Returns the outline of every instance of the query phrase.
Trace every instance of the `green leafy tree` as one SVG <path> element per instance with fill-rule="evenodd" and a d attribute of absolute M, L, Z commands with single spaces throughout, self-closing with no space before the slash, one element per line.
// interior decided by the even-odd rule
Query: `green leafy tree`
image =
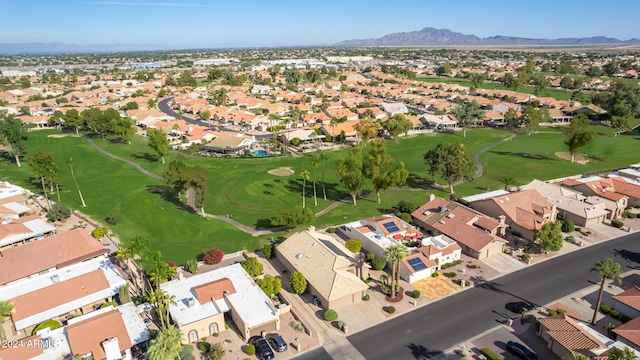
<path fill-rule="evenodd" d="M 295 293 L 299 295 L 304 293 L 307 289 L 307 281 L 303 274 L 301 272 L 295 271 L 290 275 L 289 280 L 291 287 L 294 292 Z"/>
<path fill-rule="evenodd" d="M 454 194 L 453 186 L 454 182 L 461 180 L 469 181 L 472 179 L 471 172 L 475 170 L 475 166 L 469 156 L 467 147 L 463 144 L 456 144 L 442 143 L 426 153 L 423 157 L 426 165 L 429 166 L 429 173 L 433 176 L 437 175 L 442 177 L 447 183 L 450 190 L 450 194 Z"/>
<path fill-rule="evenodd" d="M 179 160 L 174 160 L 169 163 L 167 170 L 162 174 L 163 178 L 168 185 L 172 187 L 173 192 L 179 197 L 181 193 L 187 189 L 187 185 L 190 181 L 191 176 L 189 167 Z"/>
<path fill-rule="evenodd" d="M 148 358 L 151 360 L 173 360 L 180 352 L 182 348 L 181 341 L 182 343 L 182 334 L 180 329 L 174 326 L 168 326 L 168 327 L 161 329 L 155 338 L 151 340 L 147 354 Z"/>
<path fill-rule="evenodd" d="M 49 204 L 49 200 L 47 190 L 47 186 L 55 181 L 59 174 L 59 168 L 52 154 L 45 150 L 40 149 L 35 152 L 33 156 L 29 158 L 29 166 L 34 173 L 36 178 L 40 180 L 43 190 L 44 195 L 47 200 L 47 204 Z"/>
<path fill-rule="evenodd" d="M 294 207 L 290 209 L 283 209 L 279 211 L 277 215 L 271 218 L 271 222 L 274 226 L 278 226 L 283 225 L 292 228 L 304 224 L 308 224 L 312 223 L 315 218 L 313 213 L 310 209 L 306 208 L 298 207 Z"/>
<path fill-rule="evenodd" d="M 396 291 L 395 289 L 397 284 L 399 283 L 399 269 L 400 261 L 406 257 L 409 256 L 410 252 L 407 247 L 403 245 L 397 244 L 399 245 L 392 245 L 386 248 L 384 252 L 387 261 L 390 261 L 392 264 L 391 291 L 390 298 L 395 300 Z"/>
<path fill-rule="evenodd" d="M 120 117 L 114 125 L 114 131 L 116 135 L 125 142 L 131 146 L 131 137 L 135 134 L 136 130 L 134 126 L 135 126 L 135 121 L 127 117 Z"/>
<path fill-rule="evenodd" d="M 377 122 L 375 122 L 370 118 L 363 118 L 358 123 L 353 126 L 354 129 L 363 141 L 365 148 L 367 142 L 371 139 L 375 137 L 378 133 L 380 126 Z"/>
<path fill-rule="evenodd" d="M 7 301 L 0 301 L 0 323 L 4 323 L 7 317 L 11 315 L 14 309 L 14 308 L 13 304 Z"/>
<path fill-rule="evenodd" d="M 382 124 L 382 128 L 384 128 L 397 143 L 399 134 L 405 133 L 411 129 L 412 129 L 413 125 L 403 114 L 397 114 L 392 116 L 386 121 Z"/>
<path fill-rule="evenodd" d="M 486 75 L 483 73 L 472 73 L 469 78 L 471 83 L 471 88 L 474 89 L 480 88 L 486 79 Z"/>
<path fill-rule="evenodd" d="M 86 205 L 83 197 L 78 185 L 77 181 L 75 177 L 73 168 L 74 162 L 73 158 L 69 158 L 66 163 L 68 165 L 69 165 L 72 177 L 73 180 L 78 192 L 81 202 L 83 207 L 86 207 Z"/>
<path fill-rule="evenodd" d="M 480 109 L 479 104 L 474 100 L 472 101 L 464 100 L 461 104 L 451 110 L 451 113 L 457 118 L 458 122 L 458 126 L 463 127 L 463 137 L 466 137 L 466 130 L 470 127 L 475 126 L 482 121 L 485 115 L 484 111 Z"/>
<path fill-rule="evenodd" d="M 543 250 L 552 251 L 557 251 L 561 249 L 563 244 L 562 225 L 562 221 L 554 221 L 556 222 L 544 224 L 541 229 L 536 231 L 536 238 L 539 245 Z"/>
<path fill-rule="evenodd" d="M 282 287 L 282 284 L 280 279 L 267 274 L 262 278 L 256 280 L 256 284 L 260 287 L 267 296 L 271 297 L 274 295 L 279 293 Z"/>
<path fill-rule="evenodd" d="M 602 66 L 602 71 L 607 75 L 605 76 L 611 77 L 620 70 L 616 61 L 613 60 L 609 62 Z"/>
<path fill-rule="evenodd" d="M 345 247 L 355 254 L 356 254 L 361 251 L 362 243 L 360 240 L 354 239 L 349 239 L 345 241 Z"/>
<path fill-rule="evenodd" d="M 91 108 L 83 111 L 80 115 L 76 116 L 77 112 L 75 109 L 68 110 L 64 115 L 65 127 L 69 126 L 74 129 L 77 134 L 79 127 L 85 124 L 87 128 L 96 133 L 103 133 L 107 126 L 106 122 L 107 122 L 106 118 L 103 112 L 98 108 Z M 75 114 L 73 113 L 75 110 Z"/>
<path fill-rule="evenodd" d="M 605 284 L 609 280 L 613 280 L 619 283 L 623 282 L 622 281 L 621 276 L 622 272 L 621 269 L 620 264 L 615 262 L 610 258 L 599 261 L 592 267 L 590 271 L 597 272 L 601 278 L 601 282 L 597 302 L 595 308 L 593 317 L 591 323 L 595 326 L 597 314 L 600 308 L 603 293 Z"/>
<path fill-rule="evenodd" d="M 212 344 L 209 350 L 206 355 L 208 360 L 221 360 L 225 357 L 226 353 L 223 347 L 220 343 L 214 343 L 216 344 Z"/>
<path fill-rule="evenodd" d="M 536 129 L 540 126 L 540 123 L 550 123 L 552 120 L 551 116 L 547 108 L 538 109 L 532 106 L 526 106 L 523 110 L 521 121 L 524 125 L 525 129 L 529 136 Z"/>
<path fill-rule="evenodd" d="M 548 88 L 551 84 L 551 83 L 543 74 L 539 74 L 533 78 L 534 91 L 534 95 L 538 96 L 542 93 L 541 92 Z"/>
<path fill-rule="evenodd" d="M 371 179 L 372 179 L 377 198 L 377 203 L 381 204 L 380 193 L 392 187 L 398 187 L 404 185 L 408 176 L 408 172 L 405 168 L 402 162 L 393 168 L 394 160 L 388 152 L 383 140 L 374 140 L 372 143 L 372 148 L 368 156 L 367 172 Z"/>
<path fill-rule="evenodd" d="M 169 142 L 165 133 L 161 130 L 151 129 L 151 128 L 147 130 L 148 140 L 148 146 L 152 148 L 157 153 L 161 160 L 162 164 L 166 163 L 165 162 L 164 155 L 168 152 L 169 148 Z"/>
<path fill-rule="evenodd" d="M 14 158 L 16 163 L 17 167 L 21 167 L 20 158 L 25 153 L 27 148 L 28 132 L 27 128 L 23 125 L 21 121 L 3 110 L 4 111 L 0 111 L 0 143 L 4 145 L 8 154 Z"/>
<path fill-rule="evenodd" d="M 612 116 L 610 123 L 614 131 L 614 136 L 616 136 L 621 133 L 629 130 L 630 128 L 630 119 L 626 117 L 618 116 Z"/>
<path fill-rule="evenodd" d="M 241 265 L 246 272 L 252 277 L 255 277 L 261 275 L 263 271 L 264 267 L 262 263 L 255 257 L 249 257 L 241 262 Z"/>
<path fill-rule="evenodd" d="M 509 108 L 505 114 L 504 117 L 505 126 L 511 129 L 518 128 L 521 124 L 522 119 L 521 118 L 518 114 L 517 110 L 513 109 L 514 108 Z"/>
<path fill-rule="evenodd" d="M 129 102 L 124 105 L 124 109 L 127 110 L 135 110 L 139 108 L 138 103 L 134 101 L 130 101 L 132 102 Z"/>
<path fill-rule="evenodd" d="M 568 138 L 564 143 L 569 147 L 569 151 L 571 155 L 571 162 L 574 162 L 575 155 L 580 149 L 593 141 L 597 135 L 590 125 L 590 121 L 585 114 L 579 114 L 574 117 L 571 123 L 563 132 Z"/>
<path fill-rule="evenodd" d="M 134 261 L 136 256 L 137 256 L 139 260 L 138 273 L 138 278 L 142 281 L 145 279 L 142 274 L 142 270 L 144 266 L 144 262 L 146 255 L 149 251 L 149 241 L 146 237 L 140 236 L 136 236 L 128 242 L 128 246 L 131 253 L 131 257 Z M 151 287 L 149 282 L 149 288 Z"/>
<path fill-rule="evenodd" d="M 571 353 L 566 355 L 561 359 L 564 360 L 589 360 L 589 358 L 581 354 L 575 353 Z"/>
<path fill-rule="evenodd" d="M 364 165 L 360 146 L 356 146 L 350 150 L 346 158 L 339 159 L 337 163 L 337 170 L 342 182 L 346 187 L 352 198 L 353 205 L 356 206 L 356 197 L 363 191 L 365 184 L 365 176 L 363 170 Z"/>
<path fill-rule="evenodd" d="M 190 169 L 190 179 L 189 184 L 194 190 L 194 206 L 201 211 L 201 214 L 204 218 L 206 215 L 204 205 L 209 197 L 210 193 L 208 187 L 209 173 L 203 169 L 198 167 Z"/>

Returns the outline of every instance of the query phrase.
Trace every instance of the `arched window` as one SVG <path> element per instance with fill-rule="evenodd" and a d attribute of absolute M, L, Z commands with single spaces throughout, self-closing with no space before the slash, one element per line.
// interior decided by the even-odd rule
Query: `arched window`
<path fill-rule="evenodd" d="M 213 323 L 209 325 L 210 335 L 213 335 L 219 332 L 218 325 L 217 323 Z"/>
<path fill-rule="evenodd" d="M 189 341 L 190 342 L 194 342 L 198 340 L 198 334 L 196 330 L 192 330 L 188 333 Z"/>

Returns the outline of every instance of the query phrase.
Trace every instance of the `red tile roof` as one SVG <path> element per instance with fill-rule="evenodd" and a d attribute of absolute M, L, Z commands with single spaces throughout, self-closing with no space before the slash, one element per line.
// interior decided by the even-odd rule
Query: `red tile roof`
<path fill-rule="evenodd" d="M 93 258 L 109 252 L 101 243 L 94 238 L 84 229 L 75 229 L 68 232 L 59 234 L 19 246 L 0 250 L 0 284 L 4 284 L 21 279 L 47 269 L 59 268 Z M 31 259 L 37 259 L 37 261 L 28 261 Z"/>
<path fill-rule="evenodd" d="M 602 349 L 607 349 L 606 345 L 578 325 L 575 320 L 564 314 L 560 315 L 539 319 L 540 323 L 547 329 L 547 334 L 568 350 L 574 352 L 581 352 L 581 350 Z"/>
<path fill-rule="evenodd" d="M 0 347 L 0 360 L 28 360 L 38 356 L 44 353 L 44 349 L 41 345 L 41 338 L 39 335 L 35 335 L 15 341 L 3 341 Z"/>
<path fill-rule="evenodd" d="M 617 295 L 613 296 L 613 299 L 630 307 L 636 310 L 640 311 L 640 287 L 635 286 Z"/>
<path fill-rule="evenodd" d="M 92 353 L 94 359 L 105 359 L 106 355 L 102 346 L 103 341 L 116 337 L 121 351 L 131 348 L 132 344 L 120 312 L 116 308 L 103 314 L 93 317 L 81 322 L 67 326 L 67 335 L 73 355 L 83 355 L 88 353 Z"/>
<path fill-rule="evenodd" d="M 204 304 L 208 302 L 212 299 L 217 300 L 222 299 L 225 292 L 232 294 L 237 293 L 234 286 L 230 279 L 226 278 L 222 278 L 217 280 L 194 287 L 193 289 L 200 303 Z"/>
<path fill-rule="evenodd" d="M 623 337 L 631 342 L 637 346 L 640 346 L 640 317 L 636 317 L 636 318 L 632 320 L 613 329 L 613 332 Z"/>

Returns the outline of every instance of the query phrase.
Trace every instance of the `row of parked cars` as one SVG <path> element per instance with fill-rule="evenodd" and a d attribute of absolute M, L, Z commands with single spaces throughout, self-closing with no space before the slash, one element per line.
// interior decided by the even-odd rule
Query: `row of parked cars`
<path fill-rule="evenodd" d="M 254 345 L 256 350 L 256 354 L 260 359 L 265 360 L 269 360 L 274 359 L 275 355 L 274 352 L 283 352 L 287 350 L 287 344 L 282 337 L 278 334 L 270 334 L 265 337 L 261 336 L 254 336 L 249 339 L 249 344 Z"/>

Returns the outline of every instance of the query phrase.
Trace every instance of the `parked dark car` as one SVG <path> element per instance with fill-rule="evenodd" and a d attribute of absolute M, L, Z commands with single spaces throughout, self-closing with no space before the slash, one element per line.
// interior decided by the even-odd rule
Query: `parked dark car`
<path fill-rule="evenodd" d="M 255 336 L 249 339 L 249 343 L 255 346 L 256 354 L 259 359 L 265 360 L 269 360 L 274 359 L 274 354 L 266 339 L 261 336 Z"/>
<path fill-rule="evenodd" d="M 511 302 L 506 304 L 505 307 L 508 310 L 514 313 L 520 314 L 525 310 L 523 309 L 531 310 L 535 308 L 535 305 L 526 301 L 520 301 L 518 302 Z"/>
<path fill-rule="evenodd" d="M 272 348 L 277 352 L 283 352 L 287 350 L 287 344 L 282 337 L 278 334 L 270 334 L 272 335 L 267 335 L 267 339 Z"/>
<path fill-rule="evenodd" d="M 526 360 L 537 360 L 538 358 L 536 354 L 531 350 L 527 347 L 519 343 L 512 341 L 506 343 L 506 348 L 508 352 L 512 353 L 521 359 Z"/>

